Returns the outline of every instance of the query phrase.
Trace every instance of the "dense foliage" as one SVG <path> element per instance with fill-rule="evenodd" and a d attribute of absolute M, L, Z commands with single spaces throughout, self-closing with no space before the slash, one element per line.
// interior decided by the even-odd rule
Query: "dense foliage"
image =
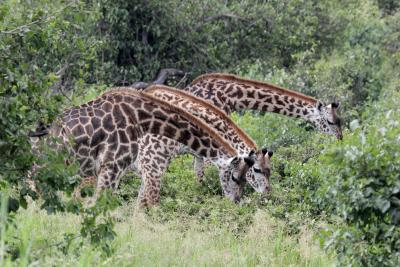
<path fill-rule="evenodd" d="M 385 96 L 385 100 L 378 104 L 378 108 L 372 108 L 374 116 L 366 120 L 363 127 L 356 128 L 340 147 L 330 148 L 321 162 L 324 170 L 320 169 L 316 174 L 327 179 L 324 183 L 327 190 L 322 193 L 322 201 L 326 203 L 328 208 L 343 219 L 339 227 L 335 227 L 331 241 L 338 250 L 341 262 L 347 264 L 360 264 L 366 266 L 398 266 L 400 262 L 400 145 L 400 110 L 398 106 L 399 92 Z"/>
<path fill-rule="evenodd" d="M 242 205 L 235 205 L 222 198 L 215 169 L 207 169 L 207 183 L 201 185 L 194 179 L 190 157 L 179 158 L 170 167 L 163 184 L 161 206 L 148 210 L 146 220 L 159 224 L 173 225 L 173 231 L 187 233 L 194 223 L 200 232 L 222 229 L 239 240 L 247 238 L 258 224 L 260 211 L 267 213 L 285 226 L 280 234 L 299 236 L 305 224 L 321 237 L 323 246 L 334 251 L 338 265 L 369 266 L 398 266 L 400 256 L 400 145 L 399 73 L 400 57 L 400 5 L 395 0 L 353 0 L 229 1 L 211 0 L 203 1 L 153 0 L 27 1 L 5 0 L 0 5 L 0 168 L 1 211 L 0 216 L 0 263 L 17 261 L 22 266 L 34 261 L 50 262 L 42 258 L 44 241 L 39 238 L 31 249 L 29 230 L 22 224 L 13 222 L 15 216 L 26 216 L 30 211 L 17 210 L 19 206 L 26 207 L 26 194 L 35 199 L 39 197 L 26 183 L 33 161 L 42 166 L 33 176 L 41 195 L 37 203 L 48 212 L 72 212 L 81 216 L 73 222 L 82 224 L 79 231 L 67 232 L 61 237 L 54 237 L 56 244 L 50 251 L 59 255 L 92 255 L 98 247 L 102 248 L 100 258 L 118 259 L 115 227 L 121 219 L 120 213 L 108 211 L 127 201 L 132 207 L 141 181 L 128 174 L 116 195 L 103 197 L 94 207 L 86 208 L 70 200 L 70 194 L 79 179 L 76 165 L 64 166 L 65 153 L 44 150 L 39 157 L 32 153 L 27 133 L 41 125 L 49 125 L 63 108 L 84 102 L 94 97 L 110 85 L 127 85 L 139 80 L 151 81 L 161 68 L 175 67 L 188 73 L 186 82 L 205 72 L 214 71 L 234 73 L 254 79 L 275 83 L 316 97 L 326 101 L 339 100 L 345 127 L 344 141 L 340 142 L 319 133 L 303 121 L 270 114 L 247 112 L 232 115 L 234 119 L 261 146 L 274 149 L 272 191 L 266 198 L 258 196 L 248 187 Z M 262 257 L 253 257 L 247 264 L 267 264 Z M 308 264 L 296 260 L 296 264 Z"/>

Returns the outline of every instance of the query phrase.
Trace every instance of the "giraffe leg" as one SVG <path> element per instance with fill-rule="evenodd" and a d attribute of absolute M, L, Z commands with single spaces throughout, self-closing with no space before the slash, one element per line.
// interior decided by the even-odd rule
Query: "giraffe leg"
<path fill-rule="evenodd" d="M 205 166 L 203 158 L 195 156 L 194 159 L 193 163 L 194 165 L 194 170 L 197 178 L 200 183 L 203 183 L 205 179 L 205 173 L 204 175 Z"/>
<path fill-rule="evenodd" d="M 159 204 L 160 198 L 160 189 L 161 183 L 162 173 L 160 173 L 160 170 L 154 170 L 150 173 L 146 172 L 148 171 L 142 172 L 142 185 L 139 193 L 138 200 L 138 204 L 139 208 L 148 207 L 150 207 Z"/>
<path fill-rule="evenodd" d="M 103 191 L 110 188 L 114 190 L 115 189 L 117 188 L 119 183 L 119 179 L 123 171 L 119 169 L 117 164 L 113 163 L 109 163 L 111 164 L 106 164 L 101 167 L 99 171 L 99 173 L 97 177 L 97 182 L 96 191 L 93 197 L 90 199 L 89 204 L 90 205 L 94 204 L 95 202 L 100 196 Z"/>
<path fill-rule="evenodd" d="M 159 204 L 160 199 L 160 195 L 161 179 L 167 168 L 170 162 L 169 158 L 166 159 L 158 158 L 157 162 L 153 154 L 146 153 L 146 150 L 143 150 L 143 153 L 139 153 L 138 158 L 140 166 L 140 171 L 142 179 L 142 183 L 137 202 L 140 208 L 145 207 L 150 207 Z"/>
<path fill-rule="evenodd" d="M 152 147 L 152 143 L 149 143 L 142 145 L 137 158 L 137 165 L 142 178 L 142 183 L 137 202 L 139 207 L 148 207 L 153 206 L 158 204 L 160 200 L 160 193 L 161 179 L 167 169 L 171 159 L 175 153 L 170 150 L 166 149 L 164 145 L 168 144 L 169 140 L 165 140 L 161 143 L 157 143 L 163 145 L 163 147 L 157 146 L 157 148 Z M 149 149 L 153 151 L 153 153 L 148 153 Z"/>

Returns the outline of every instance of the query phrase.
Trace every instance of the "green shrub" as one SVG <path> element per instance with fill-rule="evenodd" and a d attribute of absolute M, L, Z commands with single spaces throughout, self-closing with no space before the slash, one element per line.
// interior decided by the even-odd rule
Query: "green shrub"
<path fill-rule="evenodd" d="M 398 107 L 399 93 L 392 93 L 389 98 L 384 98 L 379 105 L 375 105 L 369 109 L 375 110 L 374 115 L 364 122 L 364 126 L 356 128 L 352 133 L 347 135 L 342 144 L 333 146 L 325 150 L 319 160 L 303 167 L 324 182 L 317 192 L 317 202 L 322 203 L 326 212 L 331 212 L 340 218 L 341 223 L 334 227 L 326 245 L 334 247 L 337 252 L 339 261 L 343 264 L 351 264 L 357 266 L 399 266 L 400 252 L 400 152 L 400 111 Z M 354 128 L 358 126 L 355 122 Z"/>
<path fill-rule="evenodd" d="M 46 125 L 52 122 L 62 109 L 72 93 L 73 88 L 76 94 L 83 89 L 86 83 L 94 82 L 95 78 L 90 70 L 95 65 L 99 43 L 91 36 L 97 11 L 93 8 L 86 9 L 91 6 L 77 0 L 66 4 L 62 1 L 44 1 L 27 2 L 3 1 L 0 7 L 0 130 L 0 174 L 13 186 L 21 184 L 35 159 L 32 155 L 31 148 L 27 134 L 29 130 L 34 130 L 37 126 L 39 121 Z M 53 177 L 59 177 L 60 172 Z"/>

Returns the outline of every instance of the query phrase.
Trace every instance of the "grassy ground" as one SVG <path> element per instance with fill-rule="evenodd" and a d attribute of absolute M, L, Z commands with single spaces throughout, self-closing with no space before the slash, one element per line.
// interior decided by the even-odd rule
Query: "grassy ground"
<path fill-rule="evenodd" d="M 17 246 L 22 248 L 19 260 L 13 263 L 9 261 L 3 262 L 1 266 L 109 266 L 113 264 L 120 266 L 328 266 L 332 265 L 332 260 L 319 247 L 313 237 L 313 231 L 304 226 L 299 234 L 295 236 L 290 236 L 285 233 L 285 224 L 271 217 L 267 212 L 259 210 L 253 215 L 253 223 L 242 233 L 238 235 L 229 229 L 229 225 L 222 227 L 209 225 L 206 231 L 201 222 L 194 220 L 173 220 L 163 223 L 156 222 L 142 212 L 134 212 L 131 205 L 126 205 L 113 212 L 118 222 L 116 226 L 117 237 L 112 243 L 113 253 L 110 257 L 106 257 L 97 249 L 87 243 L 80 247 L 79 242 L 86 242 L 80 237 L 73 239 L 68 249 L 64 245 L 63 238 L 64 234 L 76 235 L 79 231 L 80 217 L 61 213 L 49 216 L 34 205 L 26 210 L 20 210 L 16 215 L 17 229 L 11 234 L 17 236 L 19 240 Z"/>

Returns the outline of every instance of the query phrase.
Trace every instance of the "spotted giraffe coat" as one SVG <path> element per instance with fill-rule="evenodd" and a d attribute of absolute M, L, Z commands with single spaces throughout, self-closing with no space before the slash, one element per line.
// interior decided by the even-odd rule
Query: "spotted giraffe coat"
<path fill-rule="evenodd" d="M 161 146 L 154 145 L 151 141 L 151 135 L 161 136 L 181 143 L 196 155 L 207 158 L 219 166 L 221 186 L 226 194 L 234 200 L 239 193 L 239 188 L 235 180 L 241 180 L 251 165 L 251 159 L 240 155 L 236 155 L 236 150 L 232 147 L 211 128 L 194 116 L 180 108 L 146 94 L 120 89 L 108 92 L 90 102 L 65 111 L 50 130 L 50 134 L 61 138 L 66 146 L 70 148 L 71 152 L 80 163 L 81 173 L 85 176 L 95 175 L 97 179 L 96 197 L 103 188 L 114 188 L 118 186 L 119 178 L 127 169 L 132 168 L 135 161 L 141 157 L 141 148 L 147 146 L 151 143 L 153 150 L 145 150 L 149 153 L 169 153 L 168 141 Z M 151 205 L 158 202 L 158 197 L 147 193 L 152 191 L 145 188 L 149 184 L 143 183 L 139 201 L 144 205 Z M 153 161 L 142 169 L 142 175 L 152 176 L 158 165 L 166 162 L 163 157 L 152 157 Z M 148 178 L 143 181 L 149 181 L 151 186 L 158 186 L 152 184 L 153 179 Z M 173 148 L 177 148 L 175 143 Z"/>
<path fill-rule="evenodd" d="M 248 155 L 252 153 L 253 165 L 246 174 L 246 179 L 255 190 L 261 193 L 269 192 L 270 188 L 269 180 L 270 172 L 270 165 L 269 163 L 272 152 L 265 149 L 256 151 L 257 147 L 253 140 L 240 129 L 224 112 L 205 101 L 192 95 L 170 87 L 158 85 L 154 85 L 145 90 L 146 94 L 151 95 L 167 102 L 174 106 L 182 108 L 198 118 L 211 127 L 233 147 L 241 155 Z M 169 162 L 172 157 L 183 152 L 187 152 L 182 144 L 176 142 L 176 149 L 170 149 L 171 154 L 166 153 L 155 155 L 149 151 L 142 153 L 143 156 L 136 165 L 139 172 L 141 168 L 145 168 L 154 157 L 163 158 Z M 164 142 L 168 141 L 169 145 L 173 146 L 173 140 L 161 140 L 152 137 L 152 146 L 163 146 Z M 167 165 L 158 164 L 159 171 L 156 173 L 163 174 Z M 152 182 L 156 184 L 160 184 L 161 176 L 152 176 L 153 180 Z M 240 185 L 242 193 L 245 181 L 236 181 Z M 76 191 L 79 195 L 79 189 L 88 184 L 87 180 Z M 150 145 L 145 149 L 153 149 Z M 118 88 L 112 91 L 117 92 Z M 126 87 L 120 90 L 126 90 Z M 235 201 L 239 201 L 238 197 Z"/>

